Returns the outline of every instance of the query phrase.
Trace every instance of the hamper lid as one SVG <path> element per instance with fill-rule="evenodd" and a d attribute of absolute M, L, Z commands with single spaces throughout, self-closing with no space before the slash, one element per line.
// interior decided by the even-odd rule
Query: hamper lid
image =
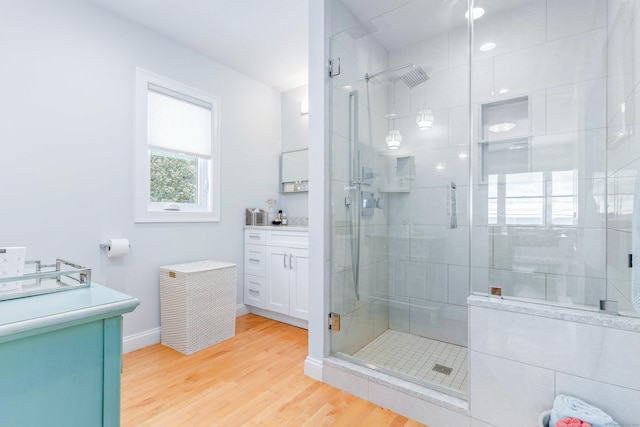
<path fill-rule="evenodd" d="M 174 271 L 184 273 L 191 273 L 200 272 L 219 269 L 231 267 L 235 267 L 237 264 L 214 260 L 201 260 L 201 261 L 179 264 L 164 266 L 159 267 L 161 270 L 170 271 Z"/>

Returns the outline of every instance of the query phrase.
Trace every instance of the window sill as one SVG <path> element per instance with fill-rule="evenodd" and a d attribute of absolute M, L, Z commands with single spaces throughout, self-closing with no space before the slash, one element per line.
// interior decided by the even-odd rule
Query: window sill
<path fill-rule="evenodd" d="M 195 223 L 216 222 L 220 222 L 219 216 L 212 213 L 192 212 L 185 212 L 147 212 L 143 214 L 136 215 L 135 223 Z"/>

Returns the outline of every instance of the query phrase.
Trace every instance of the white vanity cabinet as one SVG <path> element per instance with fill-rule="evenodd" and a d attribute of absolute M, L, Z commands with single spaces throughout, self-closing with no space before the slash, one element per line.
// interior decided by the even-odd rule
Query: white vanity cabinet
<path fill-rule="evenodd" d="M 308 231 L 293 228 L 287 229 L 283 228 L 269 229 L 247 228 L 245 232 L 244 300 L 245 304 L 260 310 L 252 310 L 252 312 L 286 322 L 292 318 L 308 321 L 308 292 L 309 288 L 308 269 Z"/>

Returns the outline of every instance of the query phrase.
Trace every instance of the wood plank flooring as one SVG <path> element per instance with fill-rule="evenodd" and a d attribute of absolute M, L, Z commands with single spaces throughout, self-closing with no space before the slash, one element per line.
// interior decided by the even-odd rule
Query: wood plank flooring
<path fill-rule="evenodd" d="M 303 364 L 307 354 L 307 330 L 250 314 L 237 318 L 235 337 L 189 356 L 183 355 L 158 343 L 125 355 L 122 379 L 122 427 L 159 426 L 165 427 L 184 426 L 367 426 L 383 427 L 422 426 L 416 422 L 305 376 L 303 372 Z"/>

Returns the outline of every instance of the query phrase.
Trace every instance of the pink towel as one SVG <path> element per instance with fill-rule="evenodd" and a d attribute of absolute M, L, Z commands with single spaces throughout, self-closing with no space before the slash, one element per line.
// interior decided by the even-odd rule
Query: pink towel
<path fill-rule="evenodd" d="M 588 423 L 576 418 L 563 418 L 559 420 L 558 420 L 555 427 L 591 427 L 591 424 Z"/>

